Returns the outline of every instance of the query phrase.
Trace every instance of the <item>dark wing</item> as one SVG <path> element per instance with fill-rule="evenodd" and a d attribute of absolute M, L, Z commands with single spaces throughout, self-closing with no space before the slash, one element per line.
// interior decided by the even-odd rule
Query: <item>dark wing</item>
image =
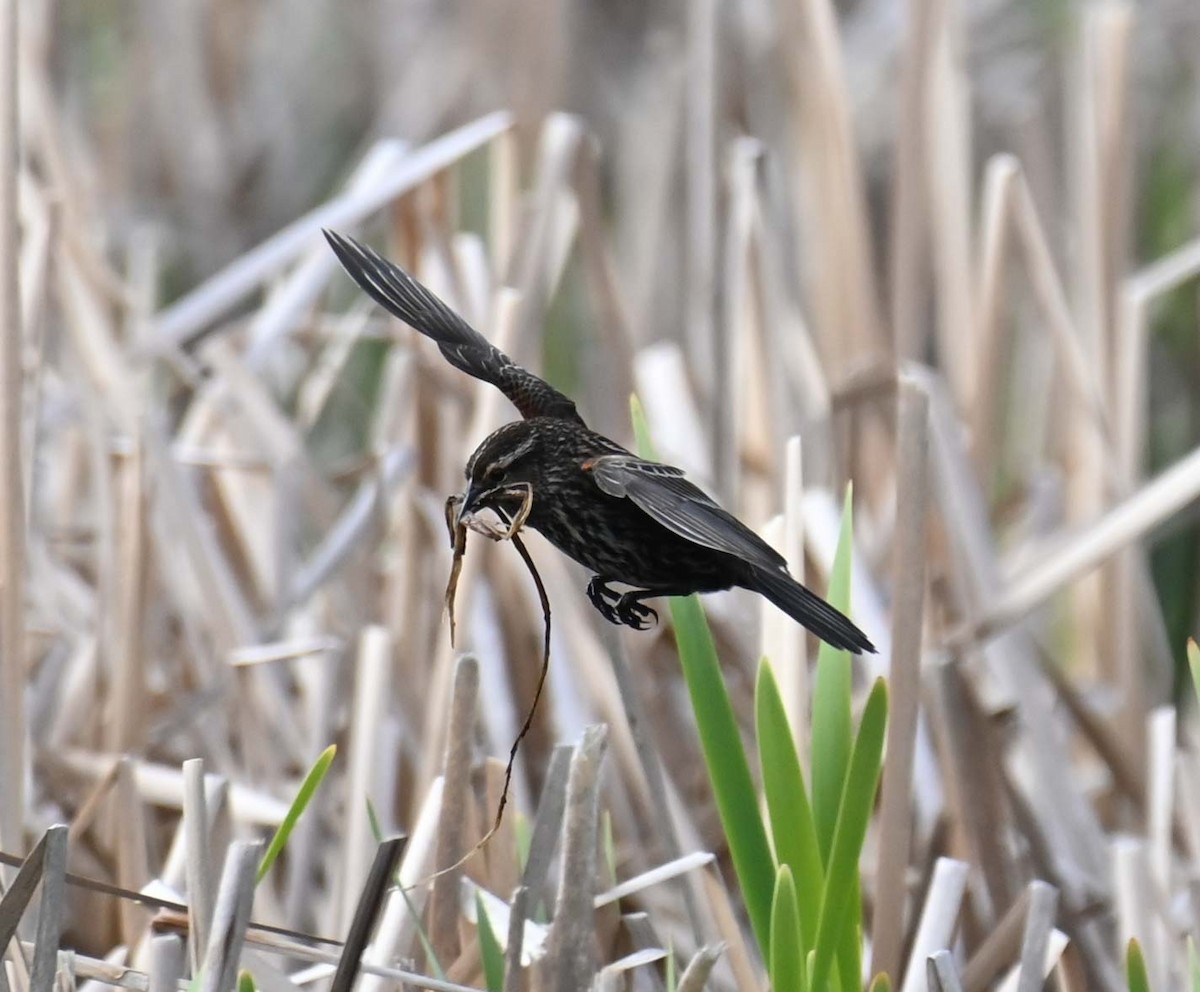
<path fill-rule="evenodd" d="M 674 467 L 644 460 L 631 455 L 603 455 L 591 461 L 587 467 L 599 488 L 610 495 L 628 498 L 652 518 L 675 533 L 697 544 L 726 553 L 765 569 L 786 569 L 785 559 L 755 533 L 717 504 L 700 489 L 685 478 L 682 471 Z"/>
<path fill-rule="evenodd" d="M 515 364 L 434 294 L 415 279 L 368 247 L 349 237 L 325 229 L 325 237 L 345 270 L 374 301 L 424 335 L 436 341 L 444 357 L 459 370 L 499 388 L 526 418 L 551 417 L 583 423 L 572 400 L 556 390 L 543 380 Z"/>

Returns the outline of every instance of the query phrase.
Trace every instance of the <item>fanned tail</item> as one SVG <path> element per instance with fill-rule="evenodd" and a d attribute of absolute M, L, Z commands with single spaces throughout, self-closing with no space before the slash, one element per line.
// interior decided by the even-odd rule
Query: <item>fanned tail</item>
<path fill-rule="evenodd" d="M 876 649 L 863 632 L 845 615 L 799 583 L 784 571 L 751 566 L 750 578 L 744 585 L 758 592 L 822 640 L 837 648 L 860 654 L 864 652 L 875 653 Z"/>

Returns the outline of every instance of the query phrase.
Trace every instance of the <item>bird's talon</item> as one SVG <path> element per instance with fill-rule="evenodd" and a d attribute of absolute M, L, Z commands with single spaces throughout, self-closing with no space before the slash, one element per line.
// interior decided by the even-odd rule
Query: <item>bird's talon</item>
<path fill-rule="evenodd" d="M 610 587 L 605 579 L 597 575 L 592 578 L 587 587 L 587 594 L 592 604 L 609 623 L 620 624 L 624 622 L 619 617 L 616 607 L 620 600 L 620 595 Z"/>
<path fill-rule="evenodd" d="M 640 631 L 649 629 L 657 625 L 659 619 L 656 610 L 642 603 L 630 594 L 626 594 L 619 599 L 616 605 L 616 611 L 621 623 Z"/>

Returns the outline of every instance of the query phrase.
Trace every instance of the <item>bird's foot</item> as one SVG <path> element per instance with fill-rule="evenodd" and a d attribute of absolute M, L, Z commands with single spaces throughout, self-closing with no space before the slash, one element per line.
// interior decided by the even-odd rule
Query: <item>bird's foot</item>
<path fill-rule="evenodd" d="M 639 631 L 649 629 L 657 625 L 659 619 L 656 610 L 639 601 L 637 593 L 627 593 L 619 597 L 615 605 L 615 609 L 619 622 Z"/>
<path fill-rule="evenodd" d="M 622 595 L 612 588 L 605 579 L 597 575 L 592 578 L 587 587 L 587 594 L 593 605 L 608 622 L 619 625 L 624 622 L 620 617 L 616 606 L 622 599 Z"/>

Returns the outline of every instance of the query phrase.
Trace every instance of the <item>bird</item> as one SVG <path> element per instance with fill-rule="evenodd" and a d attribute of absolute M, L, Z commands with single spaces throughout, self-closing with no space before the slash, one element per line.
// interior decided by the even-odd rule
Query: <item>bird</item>
<path fill-rule="evenodd" d="M 466 462 L 466 492 L 452 498 L 461 520 L 488 509 L 517 529 L 526 524 L 593 574 L 586 591 L 591 602 L 607 621 L 640 630 L 655 625 L 659 615 L 644 600 L 745 587 L 763 596 L 823 641 L 854 654 L 876 651 L 870 640 L 849 618 L 792 577 L 781 554 L 672 466 L 643 458 L 587 426 L 571 399 L 509 358 L 424 285 L 371 248 L 346 235 L 324 229 L 327 242 L 350 277 L 378 305 L 436 343 L 442 355 L 455 368 L 500 389 L 523 417 L 500 427 L 483 440 Z"/>

